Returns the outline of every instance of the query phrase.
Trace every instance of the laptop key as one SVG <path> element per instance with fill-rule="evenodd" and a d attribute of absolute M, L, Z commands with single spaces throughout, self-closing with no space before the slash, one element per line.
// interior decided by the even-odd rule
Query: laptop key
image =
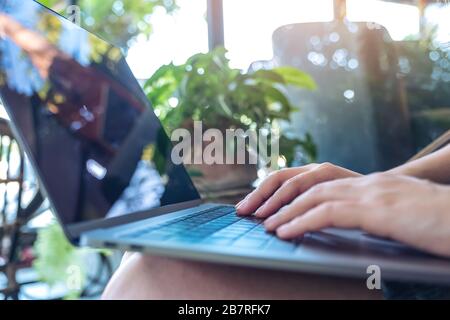
<path fill-rule="evenodd" d="M 264 240 L 269 240 L 273 238 L 274 236 L 270 234 L 252 234 L 250 233 L 246 235 L 245 236 L 246 239 L 259 240 L 263 241 Z"/>
<path fill-rule="evenodd" d="M 208 237 L 202 241 L 202 243 L 214 245 L 220 245 L 227 246 L 233 243 L 233 239 L 227 238 L 222 238 Z"/>
<path fill-rule="evenodd" d="M 297 244 L 293 242 L 281 240 L 273 236 L 273 240 L 268 243 L 264 250 L 274 251 L 279 252 L 288 252 L 292 251 L 296 248 Z"/>
<path fill-rule="evenodd" d="M 189 229 L 193 228 L 192 226 L 181 224 L 177 224 L 173 225 L 166 227 L 160 230 L 167 232 L 171 232 L 175 233 L 188 230 Z"/>
<path fill-rule="evenodd" d="M 205 238 L 191 237 L 179 237 L 175 236 L 174 238 L 170 238 L 170 241 L 175 241 L 183 243 L 188 243 L 193 244 L 202 242 L 204 239 Z"/>
<path fill-rule="evenodd" d="M 232 244 L 233 247 L 244 248 L 249 248 L 255 249 L 260 248 L 268 241 L 266 240 L 258 240 L 248 239 L 245 237 L 238 240 Z"/>
<path fill-rule="evenodd" d="M 136 238 L 154 240 L 164 240 L 168 239 L 174 235 L 171 233 L 164 233 L 158 232 L 155 232 L 151 233 L 147 233 L 142 235 Z"/>
<path fill-rule="evenodd" d="M 230 230 L 227 229 L 229 228 L 227 228 L 219 230 L 211 235 L 213 237 L 219 237 L 236 238 L 234 239 L 241 237 L 245 232 L 244 233 L 240 231 Z"/>

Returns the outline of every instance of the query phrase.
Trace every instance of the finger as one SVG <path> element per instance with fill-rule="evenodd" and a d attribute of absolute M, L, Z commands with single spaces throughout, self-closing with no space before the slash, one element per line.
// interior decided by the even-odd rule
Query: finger
<path fill-rule="evenodd" d="M 283 182 L 296 175 L 304 171 L 309 170 L 310 166 L 306 166 L 299 168 L 291 168 L 278 171 L 272 174 L 265 179 L 256 190 L 249 194 L 240 205 L 236 207 L 238 215 L 248 215 L 252 214 L 283 184 Z"/>
<path fill-rule="evenodd" d="M 245 198 L 241 200 L 235 205 L 236 208 L 240 206 L 245 199 Z"/>
<path fill-rule="evenodd" d="M 235 208 L 238 215 L 241 215 L 240 211 L 239 211 L 242 206 L 242 204 L 246 202 L 249 197 L 254 191 L 251 193 L 247 194 L 247 196 L 241 200 L 238 204 L 236 204 Z"/>
<path fill-rule="evenodd" d="M 276 212 L 285 205 L 288 204 L 298 196 L 312 187 L 320 183 L 349 176 L 349 171 L 334 166 L 324 165 L 320 165 L 314 169 L 297 175 L 287 181 L 267 200 L 265 204 L 256 211 L 256 216 L 260 218 L 266 218 Z"/>
<path fill-rule="evenodd" d="M 260 207 L 254 214 L 259 218 L 266 218 L 276 212 L 285 205 L 289 203 L 293 200 L 300 194 L 303 192 L 302 186 L 302 182 L 299 177 L 305 175 L 303 174 L 290 179 L 285 183 L 270 196 L 268 200 L 266 200 L 265 204 Z"/>
<path fill-rule="evenodd" d="M 369 208 L 357 202 L 351 201 L 334 201 L 330 202 L 324 203 L 312 209 L 302 216 L 296 218 L 290 222 L 282 226 L 277 229 L 277 236 L 284 240 L 293 239 L 302 236 L 308 232 L 319 231 L 323 229 L 331 227 L 352 229 L 355 228 L 362 228 L 363 224 L 362 222 L 365 214 L 368 214 Z"/>
<path fill-rule="evenodd" d="M 356 200 L 358 192 L 354 192 L 354 188 L 351 181 L 346 181 L 352 179 L 343 179 L 330 182 L 328 182 L 317 185 L 301 195 L 289 205 L 286 206 L 277 213 L 266 220 L 264 224 L 268 231 L 274 231 L 282 225 L 287 223 L 297 217 L 302 215 L 313 208 L 325 202 L 331 201 Z"/>

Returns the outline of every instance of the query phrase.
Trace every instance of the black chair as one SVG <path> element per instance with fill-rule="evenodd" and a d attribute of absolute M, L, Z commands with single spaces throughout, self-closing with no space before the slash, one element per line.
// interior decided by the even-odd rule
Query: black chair
<path fill-rule="evenodd" d="M 413 155 L 410 133 L 410 119 L 404 87 L 398 71 L 398 60 L 395 47 L 387 31 L 381 26 L 371 23 L 353 23 L 346 21 L 335 21 L 327 23 L 302 23 L 282 26 L 273 33 L 274 64 L 294 66 L 312 75 L 318 85 L 318 90 L 314 92 L 290 89 L 289 94 L 295 105 L 301 106 L 301 111 L 293 116 L 294 130 L 300 135 L 311 133 L 318 147 L 318 162 L 329 161 L 363 173 L 389 169 L 403 162 Z"/>

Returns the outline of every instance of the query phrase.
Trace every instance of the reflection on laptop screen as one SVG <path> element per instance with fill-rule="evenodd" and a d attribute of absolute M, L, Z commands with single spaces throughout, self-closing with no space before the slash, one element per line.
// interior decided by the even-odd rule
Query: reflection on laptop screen
<path fill-rule="evenodd" d="M 171 144 L 119 50 L 49 11 L 33 1 L 20 1 L 0 0 L 0 28 L 2 38 L 0 42 L 0 94 L 10 116 L 28 149 L 55 208 L 64 223 L 69 224 L 139 212 L 166 205 L 198 199 L 198 194 L 183 166 L 174 165 L 170 160 Z"/>

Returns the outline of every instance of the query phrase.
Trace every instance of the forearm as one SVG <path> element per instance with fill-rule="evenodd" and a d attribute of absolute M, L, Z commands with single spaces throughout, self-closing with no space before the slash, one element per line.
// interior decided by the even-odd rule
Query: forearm
<path fill-rule="evenodd" d="M 422 158 L 405 164 L 389 171 L 391 173 L 412 176 L 417 178 L 430 180 L 439 183 L 447 184 L 450 183 L 450 145 L 447 146 L 438 151 Z"/>

